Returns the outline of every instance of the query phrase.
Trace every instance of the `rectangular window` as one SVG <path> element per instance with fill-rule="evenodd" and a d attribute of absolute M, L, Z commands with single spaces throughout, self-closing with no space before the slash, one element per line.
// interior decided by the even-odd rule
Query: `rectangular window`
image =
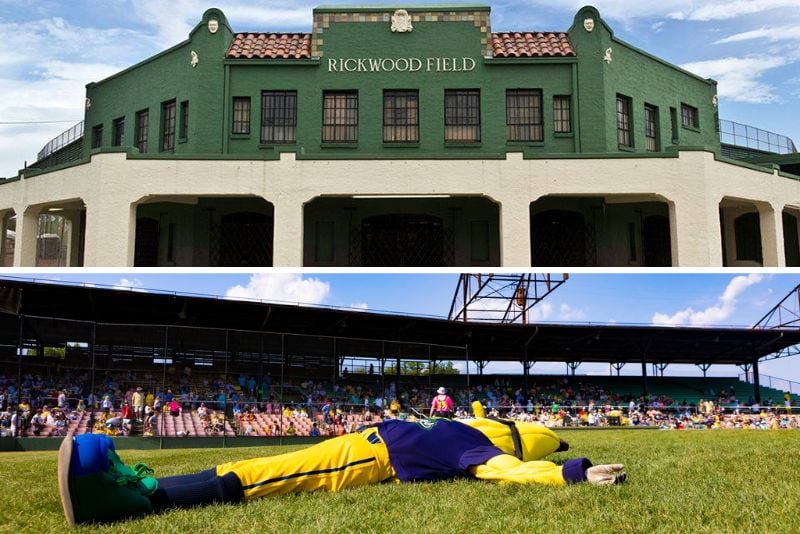
<path fill-rule="evenodd" d="M 653 106 L 645 104 L 644 108 L 645 130 L 645 147 L 647 151 L 659 151 L 658 134 L 658 109 Z"/>
<path fill-rule="evenodd" d="M 179 138 L 182 140 L 186 140 L 188 137 L 189 111 L 189 101 L 183 101 L 180 105 L 180 121 Z"/>
<path fill-rule="evenodd" d="M 332 143 L 354 143 L 358 141 L 358 93 L 353 91 L 325 91 L 323 95 L 323 122 L 322 141 Z"/>
<path fill-rule="evenodd" d="M 162 137 L 161 150 L 164 151 L 174 150 L 175 146 L 176 114 L 176 100 L 172 100 L 167 102 L 162 103 Z"/>
<path fill-rule="evenodd" d="M 461 142 L 465 143 L 480 142 L 481 138 L 480 131 L 480 90 L 445 90 L 445 142 Z"/>
<path fill-rule="evenodd" d="M 507 140 L 512 141 L 543 141 L 542 102 L 542 95 L 541 90 L 529 89 L 506 90 L 506 108 Z"/>
<path fill-rule="evenodd" d="M 419 142 L 419 106 L 418 91 L 412 90 L 388 90 L 384 92 L 383 105 L 383 140 L 388 143 L 397 142 Z"/>
<path fill-rule="evenodd" d="M 149 110 L 143 110 L 136 113 L 135 137 L 136 145 L 140 153 L 146 153 L 148 149 L 148 142 L 149 134 L 148 136 L 149 120 Z"/>
<path fill-rule="evenodd" d="M 98 148 L 102 146 L 103 140 L 103 126 L 104 125 L 100 124 L 93 127 L 92 129 L 91 148 Z"/>
<path fill-rule="evenodd" d="M 699 129 L 699 124 L 698 109 L 694 107 L 682 103 L 681 106 L 682 123 L 684 127 Z"/>
<path fill-rule="evenodd" d="M 571 97 L 568 95 L 564 96 L 553 96 L 553 113 L 554 133 L 572 133 L 571 122 Z"/>
<path fill-rule="evenodd" d="M 631 131 L 631 102 L 630 98 L 618 94 L 616 99 L 617 117 L 617 122 L 618 144 L 621 147 L 633 147 Z"/>
<path fill-rule="evenodd" d="M 251 103 L 250 97 L 234 97 L 233 102 L 232 125 L 231 134 L 250 134 L 250 125 Z"/>
<path fill-rule="evenodd" d="M 124 143 L 124 138 L 125 118 L 123 117 L 112 120 L 112 146 L 122 146 Z"/>
<path fill-rule="evenodd" d="M 296 142 L 297 115 L 297 91 L 262 91 L 262 100 L 261 143 L 278 143 L 283 144 Z"/>

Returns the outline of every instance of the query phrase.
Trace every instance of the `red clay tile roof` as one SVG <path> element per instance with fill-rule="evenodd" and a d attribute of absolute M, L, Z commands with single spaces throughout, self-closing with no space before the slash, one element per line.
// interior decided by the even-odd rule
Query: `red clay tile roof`
<path fill-rule="evenodd" d="M 491 34 L 491 46 L 494 57 L 499 58 L 530 57 L 572 57 L 576 55 L 569 41 L 568 34 L 563 32 L 504 32 Z"/>
<path fill-rule="evenodd" d="M 235 36 L 225 57 L 239 59 L 308 59 L 311 55 L 311 34 L 305 33 L 287 33 L 280 34 L 270 33 L 240 33 Z"/>

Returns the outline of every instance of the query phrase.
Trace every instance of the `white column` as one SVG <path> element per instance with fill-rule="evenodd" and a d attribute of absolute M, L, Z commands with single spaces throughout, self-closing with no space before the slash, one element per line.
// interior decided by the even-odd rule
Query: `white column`
<path fill-rule="evenodd" d="M 531 239 L 530 206 L 532 199 L 520 195 L 515 197 L 506 197 L 495 199 L 500 202 L 500 240 L 501 266 L 508 267 L 531 267 Z"/>
<path fill-rule="evenodd" d="M 274 211 L 273 265 L 277 267 L 303 267 L 303 203 L 299 198 L 288 195 L 267 199 L 273 203 Z"/>
<path fill-rule="evenodd" d="M 782 210 L 780 205 L 776 208 L 775 204 L 759 203 L 758 208 L 760 222 L 763 265 L 765 267 L 785 267 L 785 257 L 783 237 Z"/>
<path fill-rule="evenodd" d="M 32 267 L 36 265 L 37 238 L 38 226 L 38 219 L 41 209 L 32 207 L 27 209 L 23 206 L 19 206 L 14 209 L 17 214 L 15 247 L 14 260 L 14 267 Z"/>
<path fill-rule="evenodd" d="M 705 202 L 703 196 L 685 196 L 680 200 L 670 204 L 669 209 L 672 256 L 672 263 L 674 267 L 722 266 L 722 244 L 719 221 L 718 204 Z"/>
<path fill-rule="evenodd" d="M 86 221 L 85 252 L 84 265 L 95 267 L 125 267 L 133 266 L 134 253 L 135 225 L 135 208 L 129 200 L 106 197 L 101 201 L 86 201 Z"/>

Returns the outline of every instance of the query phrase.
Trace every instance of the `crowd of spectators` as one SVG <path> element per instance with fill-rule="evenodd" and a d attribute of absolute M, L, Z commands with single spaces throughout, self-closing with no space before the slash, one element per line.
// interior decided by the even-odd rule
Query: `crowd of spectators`
<path fill-rule="evenodd" d="M 5 435 L 64 435 L 70 423 L 88 414 L 91 430 L 119 436 L 138 431 L 147 436 L 157 435 L 161 417 L 179 417 L 185 412 L 198 417 L 205 435 L 217 435 L 225 431 L 227 423 L 239 435 L 257 435 L 255 421 L 261 413 L 271 421 L 265 435 L 293 435 L 299 432 L 322 436 L 346 433 L 385 417 L 415 417 L 427 413 L 439 384 L 397 386 L 393 380 L 375 375 L 349 375 L 335 385 L 311 379 L 275 386 L 269 373 L 259 378 L 248 373 L 230 376 L 192 375 L 192 370 L 171 368 L 159 378 L 148 372 L 97 372 L 93 379 L 87 371 L 63 370 L 54 377 L 25 372 L 19 385 L 15 375 L 0 375 L 0 434 Z M 530 384 L 527 388 L 509 379 L 491 378 L 473 386 L 448 388 L 456 408 L 455 417 L 468 416 L 470 401 L 478 399 L 491 414 L 526 421 L 536 421 L 551 427 L 584 426 L 625 426 L 671 428 L 797 428 L 798 415 L 792 415 L 791 396 L 777 402 L 768 397 L 761 406 L 752 398 L 740 403 L 733 385 L 717 393 L 710 391 L 697 404 L 660 395 L 643 396 L 609 391 L 581 376 Z"/>

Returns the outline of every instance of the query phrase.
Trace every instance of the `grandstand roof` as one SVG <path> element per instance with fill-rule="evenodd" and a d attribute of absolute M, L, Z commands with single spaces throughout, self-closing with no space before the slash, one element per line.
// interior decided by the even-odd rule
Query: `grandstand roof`
<path fill-rule="evenodd" d="M 583 324 L 546 324 L 514 325 L 452 322 L 444 319 L 327 308 L 253 302 L 210 297 L 111 289 L 0 279 L 0 344 L 14 345 L 19 335 L 17 315 L 128 325 L 159 325 L 308 335 L 308 350 L 318 350 L 320 336 L 467 347 L 470 360 L 499 361 L 521 361 L 527 355 L 528 361 L 633 362 L 743 364 L 800 342 L 800 332 L 796 330 L 762 330 L 714 327 L 675 327 Z M 77 333 L 86 332 L 86 324 L 65 324 L 60 321 L 38 321 L 35 333 L 52 341 L 81 339 Z M 157 345 L 164 342 L 163 328 L 137 328 L 136 343 Z M 185 347 L 202 348 L 202 344 L 215 337 L 193 330 L 194 334 L 182 336 Z M 364 356 L 376 356 L 373 343 L 361 351 Z M 299 341 L 293 348 L 299 354 L 303 349 L 303 342 Z M 360 351 L 354 347 L 352 356 Z"/>

